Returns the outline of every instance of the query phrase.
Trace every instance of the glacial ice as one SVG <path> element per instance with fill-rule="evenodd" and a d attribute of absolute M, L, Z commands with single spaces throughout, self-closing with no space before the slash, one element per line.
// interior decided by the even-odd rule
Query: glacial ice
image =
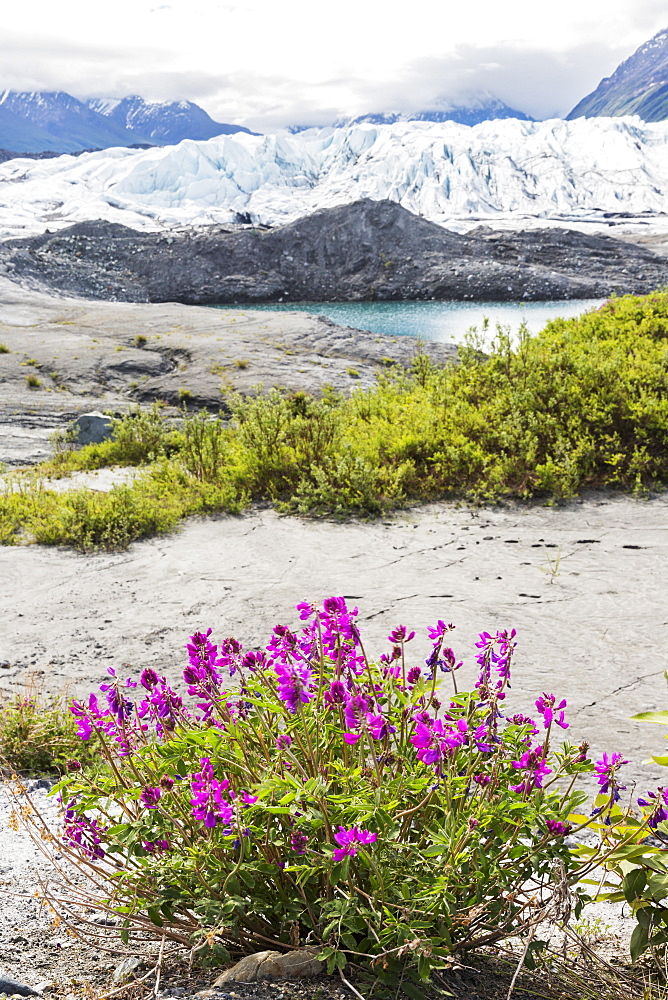
<path fill-rule="evenodd" d="M 0 236 L 28 235 L 99 217 L 141 230 L 235 222 L 241 212 L 257 224 L 281 225 L 319 209 L 366 198 L 388 198 L 433 221 L 461 231 L 483 222 L 497 226 L 606 224 L 606 212 L 668 223 L 668 122 L 646 124 L 636 117 L 529 122 L 512 119 L 488 121 L 471 127 L 455 123 L 399 122 L 389 125 L 366 124 L 269 135 L 229 134 L 205 141 L 186 140 L 174 146 L 138 150 L 115 148 L 87 154 L 42 160 L 14 159 L 0 165 Z"/>

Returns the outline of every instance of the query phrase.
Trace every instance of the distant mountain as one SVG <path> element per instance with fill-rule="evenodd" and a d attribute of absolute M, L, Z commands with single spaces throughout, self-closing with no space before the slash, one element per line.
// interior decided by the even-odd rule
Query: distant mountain
<path fill-rule="evenodd" d="M 171 102 L 148 102 L 139 96 L 134 95 L 121 99 L 93 99 L 86 102 L 89 108 L 115 125 L 132 133 L 136 138 L 141 136 L 140 141 L 163 145 L 176 144 L 184 139 L 205 140 L 218 135 L 242 132 L 252 134 L 249 129 L 240 126 L 216 122 L 199 106 L 189 101 Z"/>
<path fill-rule="evenodd" d="M 528 114 L 512 108 L 488 92 L 478 92 L 471 94 L 461 95 L 456 101 L 443 97 L 436 99 L 432 108 L 414 112 L 387 111 L 340 118 L 327 127 L 341 128 L 365 123 L 382 125 L 413 121 L 444 122 L 455 122 L 470 126 L 489 120 L 514 118 L 525 121 L 534 121 Z M 325 127 L 301 124 L 287 126 L 287 131 L 294 135 L 313 127 L 320 128 Z"/>
<path fill-rule="evenodd" d="M 86 150 L 142 144 L 163 145 L 176 143 L 185 138 L 206 139 L 215 135 L 250 131 L 242 127 L 214 122 L 203 109 L 190 102 L 147 102 L 137 96 L 118 100 L 94 100 L 83 102 L 62 91 L 44 92 L 19 92 L 7 90 L 0 94 L 0 148 L 27 153 L 53 152 L 58 153 L 73 153 Z"/>
<path fill-rule="evenodd" d="M 62 153 L 94 148 L 106 148 L 117 145 L 124 146 L 137 141 L 136 135 L 110 122 L 87 107 L 84 103 L 61 91 L 24 93 L 5 90 L 0 96 L 0 147 L 23 152 L 39 152 L 48 150 Z"/>
<path fill-rule="evenodd" d="M 511 118 L 528 121 L 534 120 L 525 113 L 512 108 L 488 92 L 479 92 L 474 94 L 464 95 L 455 100 L 440 98 L 435 101 L 433 107 L 425 110 L 410 112 L 385 112 L 371 113 L 361 116 L 341 119 L 334 123 L 336 127 L 355 125 L 363 123 L 380 124 L 393 124 L 397 122 L 419 121 L 440 122 L 452 121 L 471 126 L 485 121 Z"/>
<path fill-rule="evenodd" d="M 662 30 L 642 45 L 627 59 L 620 64 L 611 76 L 603 79 L 594 91 L 582 99 L 569 114 L 567 118 L 611 116 L 638 114 L 646 123 L 668 119 L 668 28 Z"/>

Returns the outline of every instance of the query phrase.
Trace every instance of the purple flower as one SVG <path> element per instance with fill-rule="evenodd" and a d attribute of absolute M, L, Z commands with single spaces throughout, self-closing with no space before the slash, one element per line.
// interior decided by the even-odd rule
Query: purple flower
<path fill-rule="evenodd" d="M 167 851 L 171 848 L 168 839 L 161 839 L 156 841 L 144 841 L 143 844 L 144 849 L 149 853 Z"/>
<path fill-rule="evenodd" d="M 157 686 L 160 681 L 160 679 L 156 671 L 151 668 L 145 668 L 140 675 L 140 683 L 145 689 L 150 690 Z"/>
<path fill-rule="evenodd" d="M 99 826 L 97 820 L 90 820 L 83 814 L 78 813 L 74 807 L 70 806 L 65 813 L 63 829 L 63 843 L 67 845 L 76 846 L 82 853 L 91 858 L 100 859 L 105 858 L 105 851 L 100 847 L 102 834 L 107 829 Z"/>
<path fill-rule="evenodd" d="M 173 787 L 175 783 L 174 779 L 170 776 L 165 774 L 160 779 L 159 784 L 161 788 L 165 791 L 169 792 Z"/>
<path fill-rule="evenodd" d="M 355 695 L 347 700 L 344 711 L 345 721 L 346 727 L 350 730 L 354 730 L 359 729 L 370 707 L 368 700 L 363 695 Z"/>
<path fill-rule="evenodd" d="M 190 666 L 184 669 L 183 678 L 189 686 L 190 695 L 210 696 L 220 682 L 221 677 L 216 668 L 216 662 L 218 647 L 209 641 L 209 636 L 213 633 L 211 627 L 204 633 L 196 632 L 191 636 L 187 648 L 189 656 Z"/>
<path fill-rule="evenodd" d="M 531 791 L 536 788 L 541 788 L 543 780 L 546 776 L 552 773 L 551 769 L 547 767 L 543 754 L 543 747 L 538 743 L 534 748 L 526 751 L 518 761 L 511 761 L 513 769 L 526 771 L 527 775 L 519 784 L 508 786 L 514 791 L 520 794 Z"/>
<path fill-rule="evenodd" d="M 546 822 L 546 826 L 549 833 L 556 837 L 561 837 L 565 836 L 570 832 L 571 828 L 569 825 L 566 825 L 559 821 L 548 819 Z"/>
<path fill-rule="evenodd" d="M 437 764 L 442 758 L 454 755 L 460 746 L 472 744 L 481 752 L 489 752 L 492 748 L 487 727 L 483 725 L 478 726 L 475 730 L 471 730 L 465 718 L 454 721 L 431 720 L 427 713 L 421 713 L 414 717 L 415 729 L 410 741 L 417 749 L 417 758 L 427 764 Z"/>
<path fill-rule="evenodd" d="M 597 775 L 597 780 L 600 787 L 599 794 L 606 794 L 610 791 L 615 802 L 620 799 L 619 790 L 625 790 L 626 786 L 621 786 L 617 784 L 616 775 L 619 768 L 628 763 L 628 760 L 623 760 L 621 753 L 613 753 L 609 758 L 607 753 L 604 753 L 601 759 L 595 762 L 595 771 Z"/>
<path fill-rule="evenodd" d="M 544 693 L 535 703 L 537 711 L 542 715 L 544 728 L 548 730 L 554 721 L 555 723 L 563 729 L 567 729 L 569 724 L 564 721 L 564 710 L 567 705 L 566 699 L 562 699 L 557 706 L 555 703 L 557 697 L 553 694 Z"/>
<path fill-rule="evenodd" d="M 406 628 L 404 625 L 400 625 L 395 627 L 388 637 L 388 640 L 394 645 L 399 645 L 411 641 L 415 636 L 415 630 L 408 633 Z"/>
<path fill-rule="evenodd" d="M 420 666 L 415 666 L 408 671 L 406 679 L 408 684 L 413 685 L 417 684 L 421 677 L 422 673 Z"/>
<path fill-rule="evenodd" d="M 447 647 L 441 651 L 441 657 L 438 664 L 441 670 L 446 673 L 450 673 L 462 667 L 463 661 L 457 662 L 454 652 L 451 648 Z"/>
<path fill-rule="evenodd" d="M 341 846 L 333 851 L 333 858 L 334 862 L 339 862 L 346 856 L 355 856 L 357 852 L 356 844 L 366 845 L 375 842 L 377 838 L 376 834 L 369 831 L 354 827 L 347 829 L 340 825 L 334 836 L 335 841 Z"/>
<path fill-rule="evenodd" d="M 161 796 L 161 791 L 159 787 L 146 786 L 141 793 L 140 799 L 144 806 L 148 809 L 156 808 Z"/>
<path fill-rule="evenodd" d="M 333 681 L 324 695 L 324 701 L 329 706 L 340 705 L 345 704 L 348 696 L 345 686 L 342 681 Z"/>
<path fill-rule="evenodd" d="M 452 624 L 447 624 L 442 620 L 438 620 L 436 627 L 428 627 L 427 631 L 430 639 L 434 641 L 437 640 L 441 640 L 447 632 L 454 630 L 455 626 Z"/>
<path fill-rule="evenodd" d="M 191 800 L 193 818 L 204 822 L 205 827 L 210 829 L 215 827 L 219 820 L 228 825 L 234 820 L 234 808 L 229 799 L 233 797 L 229 791 L 229 781 L 226 779 L 222 782 L 215 779 L 212 765 L 209 758 L 203 757 L 201 761 L 202 771 L 191 775 L 191 785 L 193 792 L 193 796 Z"/>
<path fill-rule="evenodd" d="M 374 739 L 380 740 L 396 732 L 396 727 L 390 724 L 379 714 L 375 715 L 368 713 L 366 716 L 366 722 L 369 732 Z"/>
<path fill-rule="evenodd" d="M 300 831 L 295 831 L 291 834 L 290 847 L 294 853 L 301 855 L 305 854 L 306 847 L 308 843 L 308 836 Z"/>
<path fill-rule="evenodd" d="M 230 677 L 234 675 L 241 666 L 243 659 L 243 647 L 235 638 L 225 638 L 220 645 L 220 656 L 215 662 L 215 666 L 226 668 Z"/>
<path fill-rule="evenodd" d="M 484 774 L 473 774 L 473 781 L 480 786 L 484 787 L 491 783 L 492 778 L 488 775 Z"/>
<path fill-rule="evenodd" d="M 301 658 L 299 646 L 299 641 L 297 635 L 286 626 L 278 625 L 273 630 L 272 637 L 266 648 L 271 653 L 280 658 L 289 660 L 295 658 Z"/>
<path fill-rule="evenodd" d="M 242 661 L 242 667 L 250 672 L 254 672 L 265 669 L 271 665 L 272 661 L 268 659 L 267 655 L 265 651 L 251 651 L 246 653 Z"/>
<path fill-rule="evenodd" d="M 274 669 L 278 679 L 277 691 L 280 698 L 291 713 L 296 712 L 299 705 L 311 702 L 313 695 L 313 689 L 311 683 L 312 671 L 307 667 L 298 667 L 290 665 L 276 664 Z"/>
<path fill-rule="evenodd" d="M 279 750 L 288 748 L 292 745 L 292 740 L 290 736 L 286 734 L 279 734 L 275 741 L 276 746 Z"/>

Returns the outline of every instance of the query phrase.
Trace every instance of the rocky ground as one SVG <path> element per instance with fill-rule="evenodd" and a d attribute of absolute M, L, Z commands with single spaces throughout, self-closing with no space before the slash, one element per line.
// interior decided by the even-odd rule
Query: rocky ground
<path fill-rule="evenodd" d="M 368 200 L 321 211 L 278 229 L 210 227 L 165 233 L 141 233 L 115 223 L 88 221 L 57 232 L 0 244 L 0 270 L 14 279 L 85 298 L 143 302 L 230 303 L 257 301 L 285 301 L 437 299 L 510 301 L 605 297 L 612 294 L 647 293 L 666 283 L 668 272 L 665 258 L 653 248 L 608 236 L 593 236 L 564 228 L 507 232 L 483 227 L 462 236 L 412 214 L 394 202 Z"/>
<path fill-rule="evenodd" d="M 79 413 L 94 410 L 126 411 L 131 405 L 161 401 L 174 411 L 182 405 L 225 411 L 225 395 L 233 390 L 245 393 L 257 391 L 258 386 L 319 394 L 328 386 L 340 392 L 374 383 L 376 375 L 395 362 L 409 366 L 417 348 L 413 338 L 380 336 L 338 326 L 326 318 L 309 315 L 195 308 L 175 303 L 151 304 L 86 301 L 32 291 L 0 276 L 0 343 L 7 351 L 0 354 L 0 461 L 15 466 L 43 458 L 49 451 L 49 435 Z M 427 342 L 420 348 L 441 363 L 455 354 L 454 345 Z"/>

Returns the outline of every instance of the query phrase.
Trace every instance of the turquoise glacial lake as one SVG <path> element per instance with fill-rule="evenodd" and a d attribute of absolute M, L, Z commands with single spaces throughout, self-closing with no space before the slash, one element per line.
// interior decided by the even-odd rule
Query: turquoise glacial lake
<path fill-rule="evenodd" d="M 338 324 L 386 335 L 410 336 L 440 342 L 460 342 L 470 327 L 482 328 L 484 320 L 488 320 L 490 333 L 494 333 L 497 324 L 510 328 L 511 333 L 515 333 L 522 322 L 526 323 L 530 333 L 538 333 L 550 319 L 561 317 L 568 318 L 578 316 L 601 305 L 606 299 L 521 302 L 404 301 L 392 302 L 300 302 L 219 306 L 215 307 L 240 312 L 256 311 L 303 311 L 326 316 Z"/>

